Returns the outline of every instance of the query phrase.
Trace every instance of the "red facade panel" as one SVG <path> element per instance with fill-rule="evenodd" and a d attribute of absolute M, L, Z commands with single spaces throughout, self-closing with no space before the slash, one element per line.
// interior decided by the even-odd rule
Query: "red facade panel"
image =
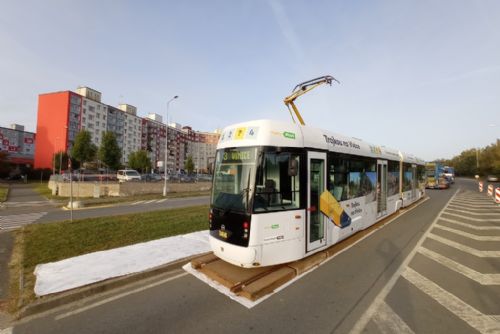
<path fill-rule="evenodd" d="M 66 151 L 68 141 L 66 128 L 69 120 L 70 91 L 59 92 L 39 95 L 38 108 L 38 116 L 37 121 L 35 157 L 34 168 L 52 168 L 52 158 L 54 153 L 61 151 Z"/>

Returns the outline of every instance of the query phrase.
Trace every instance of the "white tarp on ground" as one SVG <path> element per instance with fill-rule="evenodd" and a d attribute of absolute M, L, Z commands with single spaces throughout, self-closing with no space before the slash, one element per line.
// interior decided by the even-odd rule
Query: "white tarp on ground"
<path fill-rule="evenodd" d="M 91 253 L 51 263 L 37 265 L 34 272 L 37 278 L 34 290 L 38 296 L 64 291 L 111 278 L 143 271 L 194 255 L 209 252 L 210 248 L 208 239 L 209 231 L 201 231 L 193 233 L 166 238 L 119 248 Z"/>

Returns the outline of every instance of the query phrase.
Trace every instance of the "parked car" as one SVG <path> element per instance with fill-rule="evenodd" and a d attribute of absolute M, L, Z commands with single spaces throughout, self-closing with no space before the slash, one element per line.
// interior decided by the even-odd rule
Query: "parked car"
<path fill-rule="evenodd" d="M 196 180 L 195 176 L 189 175 L 181 174 L 179 178 L 180 180 L 180 182 L 187 183 L 191 183 L 196 182 Z"/>
<path fill-rule="evenodd" d="M 197 180 L 200 182 L 211 182 L 212 180 L 212 175 L 208 174 L 198 174 L 197 176 Z"/>
<path fill-rule="evenodd" d="M 163 179 L 161 175 L 152 173 L 147 173 L 149 174 L 143 174 L 141 175 L 141 179 L 142 181 L 151 182 L 155 182 L 160 181 Z"/>
<path fill-rule="evenodd" d="M 141 175 L 135 170 L 130 169 L 126 169 L 124 170 L 118 170 L 117 173 L 117 178 L 119 182 L 134 181 L 140 181 L 141 179 Z"/>
<path fill-rule="evenodd" d="M 490 182 L 498 182 L 498 177 L 494 175 L 488 175 L 487 177 L 487 181 Z"/>

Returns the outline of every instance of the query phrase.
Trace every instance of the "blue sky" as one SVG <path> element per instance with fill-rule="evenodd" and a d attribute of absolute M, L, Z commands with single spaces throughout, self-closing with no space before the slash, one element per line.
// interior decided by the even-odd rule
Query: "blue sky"
<path fill-rule="evenodd" d="M 250 1 L 81 1 L 3 1 L 0 15 L 0 127 L 14 123 L 24 124 L 27 130 L 34 131 L 36 127 L 37 96 L 41 93 L 74 89 L 81 84 L 102 91 L 103 102 L 112 105 L 124 102 L 137 106 L 139 115 L 154 112 L 165 115 L 167 101 L 176 94 L 180 97 L 169 105 L 173 121 L 207 131 L 241 121 L 264 118 L 290 120 L 282 100 L 297 83 L 330 73 L 342 84 L 321 87 L 302 97 L 297 103 L 307 124 L 356 137 L 375 144 L 394 147 L 429 160 L 442 157 L 449 158 L 468 148 L 486 146 L 500 137 L 500 1 Z"/>

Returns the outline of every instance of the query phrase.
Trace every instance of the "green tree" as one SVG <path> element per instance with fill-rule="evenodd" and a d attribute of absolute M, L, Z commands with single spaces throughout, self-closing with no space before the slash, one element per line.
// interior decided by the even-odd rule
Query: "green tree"
<path fill-rule="evenodd" d="M 92 143 L 91 135 L 89 131 L 85 130 L 81 130 L 75 138 L 74 144 L 71 151 L 71 156 L 76 160 L 82 164 L 93 161 L 96 155 L 97 149 L 96 145 Z"/>
<path fill-rule="evenodd" d="M 496 144 L 492 144 L 480 150 L 479 163 L 479 167 L 481 175 L 500 174 L 500 143 L 497 142 Z"/>
<path fill-rule="evenodd" d="M 102 140 L 101 145 L 98 152 L 98 159 L 105 165 L 109 168 L 116 170 L 120 168 L 120 162 L 122 155 L 120 148 L 118 145 L 114 132 L 109 131 L 104 133 Z"/>
<path fill-rule="evenodd" d="M 128 166 L 133 169 L 138 170 L 140 170 L 142 174 L 143 173 L 149 169 L 151 169 L 151 161 L 148 156 L 148 152 L 144 150 L 140 150 L 140 151 L 133 152 L 129 154 L 128 159 Z"/>
<path fill-rule="evenodd" d="M 194 170 L 194 165 L 191 154 L 189 155 L 185 162 L 184 167 L 188 174 L 192 174 Z"/>
<path fill-rule="evenodd" d="M 55 166 L 55 168 L 56 172 L 60 170 L 66 170 L 68 167 L 68 155 L 67 153 L 63 151 L 59 151 L 53 155 L 53 166 Z"/>

